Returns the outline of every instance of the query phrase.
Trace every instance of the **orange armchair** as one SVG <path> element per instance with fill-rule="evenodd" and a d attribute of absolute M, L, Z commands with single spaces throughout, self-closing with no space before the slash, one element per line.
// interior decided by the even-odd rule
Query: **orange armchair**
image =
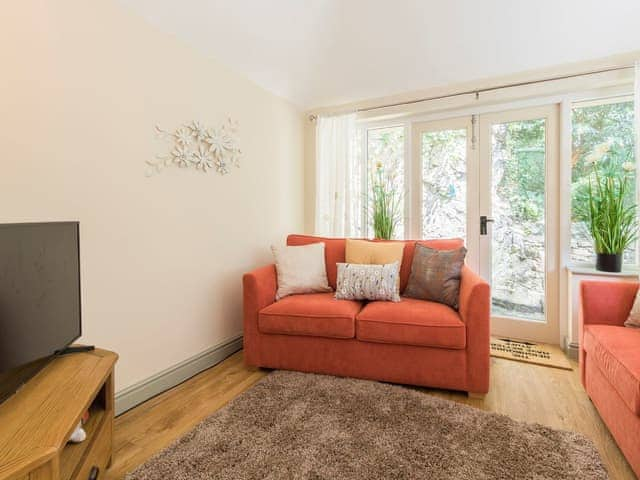
<path fill-rule="evenodd" d="M 583 281 L 580 288 L 581 302 L 581 311 L 579 327 L 579 361 L 581 380 L 587 393 L 636 474 L 640 475 L 640 329 L 625 327 L 624 323 L 629 314 L 639 287 L 638 282 L 621 282 Z"/>

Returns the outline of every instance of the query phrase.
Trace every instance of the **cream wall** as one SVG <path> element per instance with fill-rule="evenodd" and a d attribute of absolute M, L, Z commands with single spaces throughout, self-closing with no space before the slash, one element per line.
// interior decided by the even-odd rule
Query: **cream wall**
<path fill-rule="evenodd" d="M 84 342 L 118 351 L 117 386 L 118 391 L 241 333 L 241 273 L 270 260 L 269 244 L 283 241 L 286 233 L 303 230 L 303 116 L 296 108 L 156 30 L 118 4 L 105 0 L 24 0 L 5 4 L 0 19 L 0 222 L 80 220 Z M 154 137 L 154 124 L 170 129 L 194 118 L 216 127 L 230 115 L 237 119 L 243 157 L 241 168 L 224 177 L 188 170 L 170 169 L 152 178 L 146 178 L 144 161 L 165 150 L 167 145 Z"/>

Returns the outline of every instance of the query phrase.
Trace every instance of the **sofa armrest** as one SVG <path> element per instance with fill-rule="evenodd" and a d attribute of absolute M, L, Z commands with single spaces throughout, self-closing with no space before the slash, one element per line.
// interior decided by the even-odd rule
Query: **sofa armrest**
<path fill-rule="evenodd" d="M 595 324 L 622 325 L 628 317 L 634 302 L 635 297 L 638 289 L 638 282 L 598 281 L 582 281 L 580 285 L 580 301 L 581 305 L 580 324 Z"/>
<path fill-rule="evenodd" d="M 466 265 L 464 265 L 461 274 L 459 301 L 459 312 L 462 319 L 465 323 L 472 322 L 476 317 L 489 319 L 490 313 L 490 288 L 488 283 Z"/>
<path fill-rule="evenodd" d="M 468 391 L 475 393 L 488 393 L 489 385 L 490 351 L 490 309 L 491 297 L 489 284 L 478 275 L 465 265 L 461 274 L 459 305 L 459 313 L 466 326 Z"/>
<path fill-rule="evenodd" d="M 259 348 L 258 315 L 259 311 L 274 302 L 277 289 L 277 278 L 275 266 L 274 264 L 259 268 L 243 275 L 243 337 L 244 359 L 246 364 L 256 366 L 260 366 L 259 355 Z"/>

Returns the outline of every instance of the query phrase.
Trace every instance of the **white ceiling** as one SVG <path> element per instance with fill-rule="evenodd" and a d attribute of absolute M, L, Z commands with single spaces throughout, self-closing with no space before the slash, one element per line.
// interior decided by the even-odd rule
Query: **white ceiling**
<path fill-rule="evenodd" d="M 119 0 L 159 28 L 170 33 L 249 78 L 264 88 L 305 108 L 331 105 L 505 74 L 571 62 L 591 59 L 640 49 L 640 0 Z"/>

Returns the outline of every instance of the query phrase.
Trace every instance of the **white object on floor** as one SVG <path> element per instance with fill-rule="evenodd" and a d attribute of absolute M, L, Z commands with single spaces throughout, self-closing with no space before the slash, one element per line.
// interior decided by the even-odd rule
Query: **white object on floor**
<path fill-rule="evenodd" d="M 85 431 L 82 426 L 82 422 L 79 422 L 76 428 L 72 434 L 69 439 L 69 442 L 74 443 L 79 443 L 83 442 L 86 438 L 87 436 Z"/>

